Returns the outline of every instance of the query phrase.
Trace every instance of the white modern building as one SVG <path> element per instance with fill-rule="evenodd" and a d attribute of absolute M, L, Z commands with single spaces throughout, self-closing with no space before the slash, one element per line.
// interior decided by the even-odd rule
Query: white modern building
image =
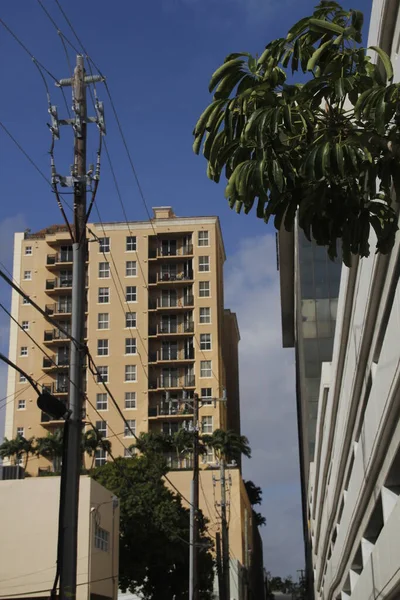
<path fill-rule="evenodd" d="M 319 600 L 345 600 L 400 599 L 400 288 L 399 283 L 400 261 L 400 234 L 390 256 L 372 255 L 367 259 L 360 260 L 349 269 L 342 269 L 332 361 L 322 365 L 321 382 L 319 396 L 314 458 L 310 465 L 308 488 L 308 509 L 311 540 L 315 598 Z M 368 46 L 375 45 L 384 49 L 392 57 L 396 80 L 400 81 L 400 17 L 398 0 L 373 0 Z M 375 247 L 375 239 L 371 239 L 371 247 Z"/>

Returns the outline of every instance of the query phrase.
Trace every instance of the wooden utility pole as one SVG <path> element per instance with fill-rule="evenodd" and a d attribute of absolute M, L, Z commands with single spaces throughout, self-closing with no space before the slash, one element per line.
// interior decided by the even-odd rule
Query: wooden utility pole
<path fill-rule="evenodd" d="M 193 405 L 193 429 L 194 433 L 193 442 L 193 473 L 191 485 L 190 528 L 190 553 L 189 576 L 189 600 L 199 600 L 199 587 L 198 564 L 199 538 L 198 534 L 199 528 L 198 518 L 199 508 L 199 399 L 198 394 L 194 394 Z"/>
<path fill-rule="evenodd" d="M 227 503 L 226 498 L 226 481 L 225 470 L 226 466 L 225 457 L 221 455 L 220 464 L 220 476 L 221 498 L 221 518 L 222 540 L 222 562 L 224 585 L 225 591 L 224 591 L 226 600 L 230 600 L 230 566 L 229 543 L 229 536 L 226 512 Z"/>
<path fill-rule="evenodd" d="M 83 425 L 83 401 L 84 397 L 83 380 L 83 373 L 85 357 L 84 331 L 85 321 L 86 283 L 86 198 L 87 179 L 86 154 L 87 121 L 86 83 L 102 81 L 102 77 L 98 76 L 85 77 L 84 57 L 78 54 L 73 79 L 60 79 L 59 86 L 72 86 L 73 107 L 75 118 L 62 124 L 72 124 L 74 131 L 74 162 L 71 181 L 74 191 L 74 220 L 73 245 L 72 309 L 70 363 L 69 376 L 70 380 L 69 401 L 70 417 L 67 436 L 67 453 L 65 469 L 65 486 L 66 500 L 63 504 L 62 535 L 60 565 L 60 600 L 76 600 L 78 511 L 81 458 L 81 437 Z"/>

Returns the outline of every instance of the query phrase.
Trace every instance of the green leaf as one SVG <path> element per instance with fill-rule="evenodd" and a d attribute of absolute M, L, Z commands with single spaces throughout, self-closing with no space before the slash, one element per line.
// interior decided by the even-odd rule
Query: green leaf
<path fill-rule="evenodd" d="M 344 33 L 344 28 L 334 23 L 324 20 L 311 18 L 309 21 L 311 30 L 324 33 L 334 33 L 340 35 Z"/>
<path fill-rule="evenodd" d="M 332 39 L 331 39 L 320 45 L 318 49 L 313 53 L 307 64 L 307 69 L 308 71 L 312 71 L 315 67 L 316 64 L 326 48 L 332 44 Z"/>
<path fill-rule="evenodd" d="M 282 169 L 277 161 L 278 160 L 274 160 L 272 164 L 272 170 L 274 182 L 279 192 L 283 191 L 284 184 L 283 173 Z"/>
<path fill-rule="evenodd" d="M 389 57 L 386 52 L 377 46 L 370 46 L 369 49 L 371 49 L 375 51 L 379 56 L 382 62 L 386 72 L 386 77 L 388 81 L 392 81 L 393 77 L 393 69 L 391 61 Z"/>
<path fill-rule="evenodd" d="M 229 72 L 220 82 L 217 88 L 214 93 L 214 100 L 227 99 L 230 95 L 232 91 L 245 74 L 243 70 L 239 70 L 237 71 Z"/>
<path fill-rule="evenodd" d="M 338 143 L 336 143 L 332 146 L 330 154 L 331 162 L 331 167 L 336 170 L 336 174 L 343 176 L 344 174 L 344 160 L 342 146 Z"/>
<path fill-rule="evenodd" d="M 209 85 L 209 92 L 211 92 L 220 81 L 231 71 L 235 70 L 240 67 L 244 64 L 244 60 L 233 59 L 226 62 L 220 67 L 215 71 L 211 78 Z"/>
<path fill-rule="evenodd" d="M 356 31 L 360 31 L 363 29 L 362 28 L 364 20 L 363 14 L 361 11 L 357 10 L 353 10 L 351 11 L 352 25 Z"/>

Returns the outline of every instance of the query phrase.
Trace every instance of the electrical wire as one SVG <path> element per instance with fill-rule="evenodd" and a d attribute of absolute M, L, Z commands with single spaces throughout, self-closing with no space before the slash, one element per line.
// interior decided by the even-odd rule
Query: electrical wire
<path fill-rule="evenodd" d="M 54 194 L 54 190 L 50 181 L 27 152 L 24 149 L 4 124 L 4 123 L 0 121 L 0 126 L 20 151 L 50 187 Z M 60 194 L 64 202 L 68 207 L 72 211 L 73 210 L 71 205 L 67 202 L 62 194 Z"/>

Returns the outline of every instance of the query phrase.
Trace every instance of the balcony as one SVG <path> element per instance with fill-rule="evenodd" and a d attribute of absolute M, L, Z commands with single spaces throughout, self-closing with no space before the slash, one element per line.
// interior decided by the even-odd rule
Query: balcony
<path fill-rule="evenodd" d="M 188 283 L 193 283 L 193 271 L 185 272 L 181 271 L 176 273 L 166 273 L 158 272 L 149 274 L 149 285 L 166 284 L 174 284 L 174 286 L 181 284 L 181 285 L 185 285 Z"/>
<path fill-rule="evenodd" d="M 68 266 L 72 266 L 73 259 L 72 250 L 69 252 L 63 252 L 52 254 L 47 255 L 46 262 L 46 266 L 50 269 Z"/>
<path fill-rule="evenodd" d="M 157 310 L 169 312 L 178 312 L 183 309 L 192 308 L 194 307 L 194 295 L 184 296 L 186 297 L 181 296 L 176 298 L 149 298 L 149 310 Z"/>
<path fill-rule="evenodd" d="M 166 258 L 189 257 L 193 256 L 193 245 L 189 243 L 189 245 L 177 247 L 170 246 L 168 247 L 159 246 L 155 248 L 149 248 L 149 254 L 148 258 L 151 260 L 155 260 L 161 258 L 165 259 Z"/>
<path fill-rule="evenodd" d="M 193 408 L 187 401 L 179 400 L 163 401 L 155 406 L 149 407 L 148 412 L 148 418 L 163 418 L 172 416 L 177 417 L 183 417 L 189 415 L 193 416 Z"/>
<path fill-rule="evenodd" d="M 52 329 L 54 330 L 46 330 L 44 333 L 44 343 L 50 344 L 51 343 L 63 343 L 61 344 L 69 343 L 69 338 L 63 333 L 57 329 Z"/>
<path fill-rule="evenodd" d="M 68 394 L 69 390 L 69 381 L 67 380 L 65 381 L 54 381 L 44 384 L 43 384 L 42 388 L 43 392 L 47 392 L 56 396 Z"/>
<path fill-rule="evenodd" d="M 69 356 L 60 356 L 54 355 L 50 357 L 43 357 L 43 365 L 42 367 L 44 371 L 56 370 L 61 368 L 65 368 L 69 366 Z"/>
<path fill-rule="evenodd" d="M 194 322 L 187 323 L 180 323 L 158 324 L 149 324 L 149 337 L 160 336 L 192 335 L 194 331 Z"/>
<path fill-rule="evenodd" d="M 184 388 L 190 388 L 195 387 L 195 375 L 182 375 L 178 376 L 172 375 L 167 376 L 162 374 L 160 377 L 153 379 L 149 379 L 149 391 L 162 391 L 168 389 L 174 389 L 178 390 Z"/>
<path fill-rule="evenodd" d="M 63 315 L 70 316 L 72 313 L 72 302 L 67 303 L 57 303 L 49 304 L 45 305 L 45 312 L 50 316 L 55 316 Z M 85 310 L 86 314 L 88 312 L 88 308 L 86 304 Z"/>
<path fill-rule="evenodd" d="M 64 421 L 62 420 L 57 420 L 42 411 L 41 414 L 41 425 L 44 426 L 52 426 L 64 423 Z"/>
<path fill-rule="evenodd" d="M 72 290 L 72 277 L 63 277 L 61 278 L 57 278 L 46 280 L 46 285 L 45 289 L 48 294 L 64 292 Z"/>
<path fill-rule="evenodd" d="M 183 349 L 177 349 L 162 349 L 155 352 L 149 352 L 149 363 L 181 362 L 194 361 L 195 359 L 195 352 L 193 347 L 189 350 Z"/>

